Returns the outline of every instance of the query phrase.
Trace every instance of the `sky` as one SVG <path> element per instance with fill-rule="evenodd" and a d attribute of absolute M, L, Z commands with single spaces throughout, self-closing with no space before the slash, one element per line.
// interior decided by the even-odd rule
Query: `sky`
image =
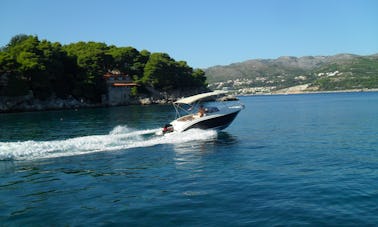
<path fill-rule="evenodd" d="M 226 65 L 251 59 L 273 59 L 282 56 L 308 56 L 331 55 L 343 53 L 366 55 L 378 53 L 378 0 L 373 0 L 0 0 L 0 46 L 6 46 L 12 37 L 18 34 L 37 35 L 39 39 L 66 44 L 81 41 L 94 41 L 122 47 L 131 46 L 141 51 L 145 49 L 151 52 L 165 52 L 178 61 L 186 61 L 192 68 L 205 68 L 217 65 Z"/>

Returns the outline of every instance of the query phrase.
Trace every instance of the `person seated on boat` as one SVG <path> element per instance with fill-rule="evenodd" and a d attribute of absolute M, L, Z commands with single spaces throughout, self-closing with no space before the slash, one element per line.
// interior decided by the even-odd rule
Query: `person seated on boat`
<path fill-rule="evenodd" d="M 202 104 L 199 108 L 197 116 L 198 114 L 199 117 L 203 117 L 204 116 L 206 111 L 205 110 Z"/>

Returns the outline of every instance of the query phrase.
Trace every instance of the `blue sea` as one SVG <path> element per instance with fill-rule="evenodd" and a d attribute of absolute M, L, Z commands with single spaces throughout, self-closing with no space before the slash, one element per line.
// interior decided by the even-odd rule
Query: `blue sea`
<path fill-rule="evenodd" d="M 378 226 L 378 93 L 350 93 L 260 96 L 239 97 L 246 107 L 229 127 L 222 132 L 199 130 L 190 130 L 181 134 L 154 135 L 159 128 L 175 117 L 173 107 L 169 105 L 135 106 L 23 113 L 0 114 L 0 226 L 212 226 L 322 226 L 326 225 L 347 226 Z"/>

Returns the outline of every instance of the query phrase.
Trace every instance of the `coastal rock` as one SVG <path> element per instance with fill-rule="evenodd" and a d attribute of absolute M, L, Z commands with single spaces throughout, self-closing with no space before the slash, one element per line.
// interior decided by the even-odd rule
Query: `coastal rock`
<path fill-rule="evenodd" d="M 143 98 L 139 100 L 139 103 L 142 105 L 148 105 L 152 104 L 152 100 L 149 98 Z"/>
<path fill-rule="evenodd" d="M 0 112 L 7 112 L 13 109 L 18 109 L 18 108 L 23 106 L 32 100 L 33 100 L 33 94 L 31 93 L 28 94 L 24 96 L 10 97 L 8 97 L 4 96 L 0 97 Z"/>
<path fill-rule="evenodd" d="M 74 98 L 71 96 L 65 99 L 60 98 L 53 96 L 45 100 L 41 100 L 34 98 L 33 94 L 31 93 L 25 96 L 13 97 L 0 97 L 0 113 L 11 112 L 36 111 L 50 110 L 69 109 L 87 108 L 94 107 L 102 107 L 109 106 L 105 103 L 89 103 L 82 99 L 79 100 Z M 118 104 L 121 105 L 140 105 L 163 104 L 173 103 L 175 101 L 181 98 L 205 92 L 209 90 L 191 88 L 186 89 L 182 89 L 172 90 L 168 92 L 159 92 L 155 91 L 154 94 L 144 94 L 138 97 L 131 97 L 128 103 Z"/>
<path fill-rule="evenodd" d="M 54 97 L 50 97 L 48 100 L 43 100 L 35 99 L 32 94 L 30 95 L 15 97 L 0 97 L 0 112 L 11 112 L 34 111 L 50 110 L 69 109 L 73 109 L 80 108 L 93 107 L 102 106 L 102 104 L 93 104 L 87 103 L 83 101 L 80 101 L 72 97 L 65 99 L 58 98 Z"/>

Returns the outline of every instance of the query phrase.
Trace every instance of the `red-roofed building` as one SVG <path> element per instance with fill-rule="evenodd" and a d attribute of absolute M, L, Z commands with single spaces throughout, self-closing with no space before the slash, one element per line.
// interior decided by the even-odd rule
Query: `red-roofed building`
<path fill-rule="evenodd" d="M 118 71 L 111 71 L 113 72 L 109 72 L 104 75 L 104 79 L 106 80 L 107 88 L 107 94 L 103 99 L 103 103 L 105 103 L 109 105 L 115 105 L 128 104 L 130 100 L 130 95 L 132 86 L 133 87 L 138 86 L 137 84 L 133 82 L 131 78 L 126 74 L 122 74 Z"/>

